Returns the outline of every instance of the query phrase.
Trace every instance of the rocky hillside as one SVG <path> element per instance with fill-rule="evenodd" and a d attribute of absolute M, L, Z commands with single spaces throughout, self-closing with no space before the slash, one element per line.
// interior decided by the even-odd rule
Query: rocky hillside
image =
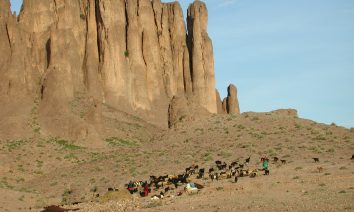
<path fill-rule="evenodd" d="M 32 136 L 34 130 L 37 134 L 63 136 L 75 139 L 99 139 L 113 128 L 104 121 L 107 112 L 104 108 L 109 107 L 141 118 L 145 121 L 161 127 L 167 127 L 169 114 L 168 109 L 173 97 L 182 99 L 187 107 L 191 107 L 202 114 L 211 113 L 239 113 L 235 87 L 229 92 L 232 96 L 225 99 L 223 105 L 215 88 L 214 66 L 212 42 L 207 33 L 208 14 L 205 3 L 196 1 L 188 7 L 186 24 L 179 2 L 163 3 L 159 0 L 48 0 L 24 0 L 20 15 L 11 14 L 9 0 L 0 0 L 0 91 L 1 110 L 0 116 L 6 124 L 0 124 L 0 134 L 2 138 Z M 177 110 L 188 110 L 188 108 L 180 108 Z"/>
<path fill-rule="evenodd" d="M 0 197 L 0 211 L 29 211 L 30 206 L 35 211 L 40 211 L 44 206 L 68 204 L 63 207 L 79 208 L 85 211 L 136 211 L 138 207 L 145 211 L 231 211 L 235 209 L 262 211 L 352 211 L 354 190 L 354 160 L 350 160 L 354 147 L 354 131 L 333 125 L 319 124 L 309 120 L 298 118 L 295 110 L 279 110 L 266 113 L 244 113 L 240 115 L 210 115 L 196 121 L 182 120 L 172 129 L 155 131 L 153 127 L 146 129 L 133 124 L 124 126 L 125 131 L 132 132 L 136 137 L 127 140 L 119 136 L 106 138 L 101 148 L 84 147 L 63 138 L 3 140 L 0 143 Z M 163 201 L 153 201 L 149 198 L 160 191 L 154 191 L 148 198 L 142 198 L 138 195 L 130 195 L 123 186 L 131 180 L 149 180 L 149 176 L 177 175 L 183 173 L 187 167 L 196 164 L 207 170 L 215 165 L 214 161 L 219 160 L 229 163 L 236 160 L 243 162 L 248 157 L 252 158 L 246 168 L 252 170 L 260 167 L 260 157 L 270 158 L 270 176 L 264 176 L 260 173 L 256 178 L 240 177 L 238 183 L 233 183 L 233 178 L 216 181 L 212 181 L 206 173 L 205 179 L 197 179 L 195 174 L 189 179 L 206 187 L 199 194 L 176 196 L 176 192 L 183 192 L 183 185 L 167 193 Z M 109 188 L 118 188 L 121 193 L 116 196 L 107 192 Z M 277 157 L 281 160 L 286 160 L 285 164 L 273 161 L 273 157 Z M 76 202 L 83 202 L 78 205 L 70 205 Z M 319 158 L 319 162 L 314 162 L 313 158 Z M 317 170 L 322 166 L 322 171 Z"/>

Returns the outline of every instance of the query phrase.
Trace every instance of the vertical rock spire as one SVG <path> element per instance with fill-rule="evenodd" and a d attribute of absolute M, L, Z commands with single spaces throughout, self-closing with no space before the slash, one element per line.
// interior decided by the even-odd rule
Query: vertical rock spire
<path fill-rule="evenodd" d="M 196 1 L 189 6 L 187 19 L 188 33 L 187 42 L 189 47 L 192 78 L 193 92 L 195 97 L 197 101 L 211 113 L 217 113 L 215 86 L 214 66 L 213 51 L 212 43 L 209 37 L 207 32 L 208 14 L 205 3 L 200 1 Z"/>

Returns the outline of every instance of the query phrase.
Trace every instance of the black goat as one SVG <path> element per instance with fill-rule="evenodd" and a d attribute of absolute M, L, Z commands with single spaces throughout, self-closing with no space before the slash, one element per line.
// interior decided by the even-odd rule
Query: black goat
<path fill-rule="evenodd" d="M 204 177 L 205 169 L 203 168 L 199 170 L 197 178 L 200 179 Z"/>
<path fill-rule="evenodd" d="M 318 162 L 319 162 L 319 158 L 313 158 L 313 159 L 315 163 Z"/>
<path fill-rule="evenodd" d="M 213 182 L 216 178 L 216 180 L 219 180 L 219 174 L 217 173 L 213 174 L 210 174 L 209 176 L 212 180 Z"/>
<path fill-rule="evenodd" d="M 221 165 L 222 163 L 222 162 L 218 160 L 216 161 L 215 162 L 216 165 Z"/>
<path fill-rule="evenodd" d="M 227 164 L 225 162 L 222 164 L 217 165 L 217 167 L 219 170 L 223 170 L 227 168 Z"/>
<path fill-rule="evenodd" d="M 229 165 L 233 167 L 235 166 L 239 163 L 236 161 L 233 162 Z"/>

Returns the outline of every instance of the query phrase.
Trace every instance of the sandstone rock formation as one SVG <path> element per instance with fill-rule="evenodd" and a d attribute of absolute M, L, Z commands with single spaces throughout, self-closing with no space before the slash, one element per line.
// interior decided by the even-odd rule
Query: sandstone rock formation
<path fill-rule="evenodd" d="M 224 99 L 222 103 L 222 110 L 225 112 L 229 114 L 240 114 L 239 104 L 238 102 L 237 93 L 237 89 L 235 85 L 231 84 L 228 87 L 228 96 L 225 98 Z"/>
<path fill-rule="evenodd" d="M 168 122 L 168 108 L 174 96 L 188 101 L 187 105 L 193 105 L 211 113 L 223 113 L 220 100 L 215 89 L 214 64 L 212 43 L 207 32 L 208 15 L 205 3 L 196 0 L 188 9 L 186 27 L 182 10 L 178 2 L 164 3 L 158 0 L 24 0 L 19 16 L 11 13 L 9 0 L 0 0 L 0 101 L 2 108 L 1 117 L 9 124 L 13 123 L 12 127 L 13 131 L 30 134 L 32 130 L 28 122 L 31 117 L 31 109 L 38 108 L 36 120 L 41 128 L 41 133 L 58 135 L 84 139 L 104 133 L 103 120 L 107 116 L 102 105 L 132 114 L 159 126 L 166 127 Z M 72 103 L 83 100 L 88 103 L 82 111 L 90 111 L 77 115 Z M 228 112 L 237 113 L 235 98 L 229 96 Z M 2 131 L 0 126 L 0 136 L 10 129 Z"/>
<path fill-rule="evenodd" d="M 181 124 L 199 119 L 209 114 L 210 114 L 206 109 L 201 107 L 197 104 L 192 101 L 188 101 L 184 96 L 180 97 L 177 96 L 173 97 L 169 106 L 168 111 L 169 116 L 168 119 L 168 125 L 170 128 L 175 127 Z"/>

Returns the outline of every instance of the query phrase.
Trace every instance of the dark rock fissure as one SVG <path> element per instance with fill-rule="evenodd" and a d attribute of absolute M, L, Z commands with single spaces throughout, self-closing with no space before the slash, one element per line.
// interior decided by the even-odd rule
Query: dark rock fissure
<path fill-rule="evenodd" d="M 103 52 L 102 45 L 101 47 L 101 42 L 100 42 L 102 38 L 101 39 L 100 30 L 100 24 L 104 23 L 103 22 L 100 12 L 99 4 L 99 0 L 95 0 L 95 8 L 96 24 L 97 40 L 97 45 L 98 53 Z M 99 62 L 102 63 L 103 61 L 103 54 L 99 54 Z"/>
<path fill-rule="evenodd" d="M 6 34 L 8 39 L 7 38 L 8 42 L 10 49 L 12 49 L 11 41 L 8 27 L 8 24 L 5 25 L 6 30 Z"/>
<path fill-rule="evenodd" d="M 51 40 L 50 37 L 46 43 L 46 54 L 47 64 L 46 68 L 48 69 L 49 65 L 50 65 L 51 55 Z"/>
<path fill-rule="evenodd" d="M 127 0 L 125 0 L 125 17 L 126 21 L 125 26 L 125 52 L 128 53 L 129 56 L 128 47 L 128 32 L 129 22 L 127 9 L 128 5 L 127 4 Z"/>
<path fill-rule="evenodd" d="M 141 44 L 142 58 L 144 62 L 146 68 L 147 66 L 147 65 L 144 53 L 144 31 L 142 31 L 141 42 Z"/>

